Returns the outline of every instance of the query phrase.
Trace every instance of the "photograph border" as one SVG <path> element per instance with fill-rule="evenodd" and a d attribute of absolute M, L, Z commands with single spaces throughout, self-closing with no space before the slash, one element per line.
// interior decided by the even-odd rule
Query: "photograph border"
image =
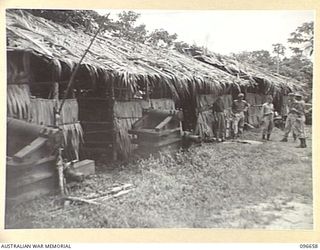
<path fill-rule="evenodd" d="M 320 160 L 319 143 L 319 129 L 313 129 L 319 126 L 319 100 L 319 85 L 320 79 L 319 36 L 320 26 L 318 21 L 320 8 L 319 0 L 271 0 L 267 1 L 259 0 L 200 0 L 196 1 L 178 0 L 173 1 L 167 0 L 158 1 L 130 0 L 113 1 L 107 0 L 95 0 L 87 1 L 75 0 L 71 1 L 61 0 L 52 1 L 38 0 L 2 0 L 0 3 L 1 53 L 0 67 L 2 80 L 1 91 L 6 97 L 6 43 L 5 8 L 74 9 L 126 9 L 197 10 L 315 10 L 315 16 L 314 72 L 313 91 L 313 107 L 312 156 L 313 174 L 314 230 L 267 230 L 235 229 L 114 229 L 10 229 L 4 229 L 5 193 L 6 125 L 6 98 L 1 98 L 1 120 L 2 128 L 0 136 L 2 142 L 0 146 L 1 158 L 1 167 L 0 174 L 2 181 L 0 187 L 2 200 L 0 208 L 1 217 L 0 222 L 0 242 L 17 243 L 45 242 L 100 243 L 123 242 L 220 242 L 226 243 L 235 242 L 251 242 L 302 243 L 306 242 L 311 243 L 320 242 L 320 219 L 319 215 L 320 209 L 319 201 L 320 197 L 320 177 L 319 164 Z"/>

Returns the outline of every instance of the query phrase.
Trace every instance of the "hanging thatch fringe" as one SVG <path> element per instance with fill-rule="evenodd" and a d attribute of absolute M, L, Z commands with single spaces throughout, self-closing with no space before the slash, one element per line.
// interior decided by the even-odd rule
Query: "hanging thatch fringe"
<path fill-rule="evenodd" d="M 131 142 L 131 138 L 128 132 L 129 129 L 131 129 L 133 123 L 139 119 L 130 119 L 132 118 L 124 119 L 119 119 L 115 118 L 116 141 L 116 142 L 117 148 L 118 149 L 116 149 L 118 153 L 119 154 L 124 158 L 128 158 L 129 154 L 130 155 L 134 148 L 134 146 Z"/>
<path fill-rule="evenodd" d="M 33 123 L 47 125 L 53 126 L 54 124 L 54 107 L 58 106 L 57 105 L 56 103 L 57 101 L 53 99 L 32 98 L 30 107 L 31 109 L 31 117 L 30 121 Z"/>
<path fill-rule="evenodd" d="M 48 126 L 54 126 L 54 109 L 57 105 L 56 100 L 52 99 L 30 98 L 30 93 L 29 86 L 25 84 L 20 84 L 18 85 L 12 84 L 7 85 L 7 115 L 18 119 L 25 120 L 32 123 L 41 124 Z M 63 107 L 60 118 L 60 127 L 63 133 L 63 142 L 65 149 L 65 154 L 68 159 L 79 159 L 79 146 L 83 141 L 83 132 L 80 124 L 78 121 L 78 104 L 76 99 L 67 99 Z"/>
<path fill-rule="evenodd" d="M 79 148 L 80 146 L 83 142 L 83 131 L 81 126 L 79 122 L 73 124 L 61 125 L 60 128 L 62 129 L 63 135 L 63 141 L 64 151 L 65 157 L 66 157 L 70 160 L 74 159 L 75 160 L 79 160 Z"/>
<path fill-rule="evenodd" d="M 20 85 L 13 84 L 9 84 L 11 85 L 7 85 L 7 116 L 23 120 L 28 120 L 30 116 L 30 92 L 29 85 L 25 84 L 18 84 Z"/>
<path fill-rule="evenodd" d="M 212 138 L 214 134 L 213 135 L 212 125 L 214 121 L 214 117 L 212 112 L 210 111 L 206 111 L 199 113 L 199 115 L 197 120 L 197 124 L 195 130 L 195 134 L 199 135 L 202 138 Z"/>

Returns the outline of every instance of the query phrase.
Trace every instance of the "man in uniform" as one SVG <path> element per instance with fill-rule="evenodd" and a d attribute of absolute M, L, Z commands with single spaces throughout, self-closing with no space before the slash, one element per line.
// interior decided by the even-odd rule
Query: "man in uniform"
<path fill-rule="evenodd" d="M 270 140 L 270 136 L 274 126 L 274 120 L 273 122 L 274 116 L 274 111 L 273 98 L 270 94 L 268 97 L 267 95 L 267 102 L 262 105 L 261 113 L 262 129 L 262 139 L 265 140 L 265 139 Z"/>
<path fill-rule="evenodd" d="M 234 138 L 239 137 L 238 133 L 242 134 L 243 133 L 244 121 L 245 117 L 244 112 L 250 107 L 249 103 L 244 100 L 244 94 L 240 92 L 237 99 L 233 101 L 232 106 L 232 114 L 233 118 L 232 120 L 233 134 Z"/>
<path fill-rule="evenodd" d="M 222 97 L 218 97 L 216 101 L 213 104 L 212 109 L 215 120 L 215 132 L 218 142 L 222 141 L 222 143 L 225 139 L 225 123 L 224 104 L 221 98 Z"/>
<path fill-rule="evenodd" d="M 288 109 L 288 114 L 286 120 L 284 131 L 285 131 L 283 139 L 282 138 L 281 142 L 287 142 L 288 140 L 288 136 L 292 130 L 293 132 L 293 137 L 295 142 L 296 138 L 296 135 L 294 130 L 293 129 L 294 124 L 297 117 L 297 115 L 292 108 L 292 107 L 296 101 L 294 93 L 289 93 L 288 96 L 288 101 L 287 105 Z"/>
<path fill-rule="evenodd" d="M 295 134 L 296 134 L 300 141 L 300 145 L 296 146 L 299 148 L 305 148 L 307 147 L 306 143 L 305 126 L 305 103 L 303 99 L 301 94 L 296 94 L 296 102 L 293 103 L 293 107 L 292 108 L 293 110 L 296 114 L 296 119 L 293 128 Z"/>

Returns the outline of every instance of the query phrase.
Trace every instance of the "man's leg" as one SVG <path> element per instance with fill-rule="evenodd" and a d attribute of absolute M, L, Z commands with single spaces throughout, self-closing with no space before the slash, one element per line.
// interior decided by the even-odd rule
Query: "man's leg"
<path fill-rule="evenodd" d="M 226 131 L 226 123 L 224 113 L 222 113 L 221 116 L 221 122 L 220 126 L 221 125 L 220 130 L 221 136 L 220 134 L 222 141 L 224 141 L 226 136 L 225 137 Z"/>
<path fill-rule="evenodd" d="M 239 131 L 241 135 L 243 134 L 244 122 L 244 116 L 243 111 L 240 115 L 239 122 Z"/>
<path fill-rule="evenodd" d="M 305 127 L 304 125 L 305 121 L 305 117 L 303 116 L 298 118 L 297 118 L 295 122 L 294 131 L 297 136 L 298 137 L 300 141 L 300 145 L 296 146 L 299 148 L 305 148 L 307 147 L 306 142 Z"/>
<path fill-rule="evenodd" d="M 270 117 L 268 123 L 269 121 L 267 129 L 267 140 L 270 140 L 270 138 L 272 131 L 274 127 L 274 124 L 273 119 L 274 118 Z"/>
<path fill-rule="evenodd" d="M 285 142 L 287 142 L 288 138 L 288 136 L 291 130 L 292 130 L 293 124 L 292 116 L 290 113 L 287 117 L 285 126 L 284 131 L 285 131 L 283 139 L 280 141 Z"/>
<path fill-rule="evenodd" d="M 239 118 L 238 120 L 239 116 L 236 114 L 233 118 L 233 125 L 232 123 L 233 131 L 233 138 L 237 137 L 238 133 L 238 128 Z"/>
<path fill-rule="evenodd" d="M 267 130 L 266 127 L 266 120 L 263 116 L 262 121 L 262 126 L 261 124 L 262 132 L 262 139 L 265 140 L 266 138 L 267 131 L 265 130 Z"/>

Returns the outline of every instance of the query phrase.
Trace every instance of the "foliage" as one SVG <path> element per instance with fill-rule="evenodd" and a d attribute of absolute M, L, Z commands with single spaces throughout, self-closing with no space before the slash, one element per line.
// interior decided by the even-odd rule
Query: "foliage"
<path fill-rule="evenodd" d="M 310 56 L 313 54 L 314 36 L 314 22 L 306 22 L 308 23 L 304 23 L 295 30 L 295 31 L 290 34 L 290 39 L 289 37 L 288 42 L 297 46 L 290 47 L 292 50 L 296 55 L 300 55 L 304 52 L 307 52 Z"/>
<path fill-rule="evenodd" d="M 181 41 L 177 41 L 179 42 L 175 42 L 174 45 L 174 49 L 181 53 L 186 53 L 186 49 L 190 48 L 190 45 L 188 43 Z"/>
<path fill-rule="evenodd" d="M 279 43 L 277 43 L 272 45 L 273 47 L 273 53 L 277 54 L 276 55 L 277 69 L 276 71 L 279 75 L 280 65 L 280 60 L 281 62 L 280 56 L 284 56 L 286 48 L 285 47 L 285 46 Z"/>
<path fill-rule="evenodd" d="M 301 82 L 305 83 L 310 87 L 312 88 L 313 72 L 313 62 L 306 57 L 301 55 L 295 55 L 289 58 L 284 58 L 281 63 L 281 68 L 279 73 L 285 76 L 293 78 Z"/>
<path fill-rule="evenodd" d="M 286 49 L 284 45 L 279 43 L 275 43 L 277 44 L 272 44 L 273 48 L 273 53 L 275 53 L 279 58 L 280 54 L 282 56 L 284 56 L 285 52 Z"/>
<path fill-rule="evenodd" d="M 96 12 L 92 10 L 52 10 L 46 9 L 48 10 L 42 9 L 27 9 L 26 11 L 36 16 L 42 17 L 60 24 L 66 27 L 70 26 L 74 28 L 79 28 L 84 29 L 88 31 L 94 31 L 92 30 L 98 27 L 98 23 L 101 19 L 101 16 Z"/>
<path fill-rule="evenodd" d="M 172 46 L 177 38 L 177 34 L 175 33 L 170 35 L 169 32 L 163 29 L 156 29 L 149 35 L 148 36 L 148 42 L 158 47 L 164 47 L 168 48 Z"/>
<path fill-rule="evenodd" d="M 118 15 L 118 20 L 113 23 L 115 23 L 117 28 L 115 30 L 114 36 L 118 36 L 124 38 L 128 40 L 144 43 L 147 37 L 146 38 L 147 32 L 146 27 L 144 24 L 136 26 L 136 22 L 137 20 L 140 16 L 140 14 L 132 11 L 124 11 Z"/>
<path fill-rule="evenodd" d="M 241 52 L 237 54 L 233 54 L 233 58 L 234 57 L 239 61 L 244 61 L 257 66 L 261 67 L 265 67 L 272 68 L 275 64 L 274 58 L 272 58 L 268 50 L 257 50 L 255 51 L 248 52 L 248 51 Z"/>

